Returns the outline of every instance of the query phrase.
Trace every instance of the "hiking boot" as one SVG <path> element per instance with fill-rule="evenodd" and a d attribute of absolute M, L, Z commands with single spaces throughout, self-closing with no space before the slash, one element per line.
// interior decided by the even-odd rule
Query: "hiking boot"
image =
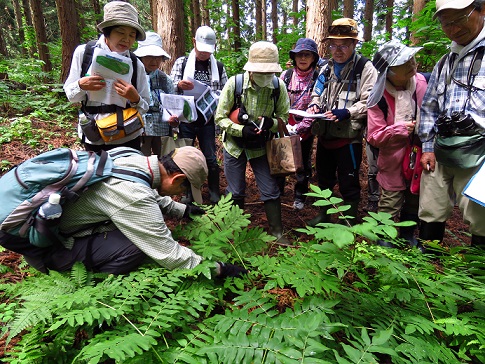
<path fill-rule="evenodd" d="M 366 211 L 369 212 L 373 212 L 377 213 L 378 209 L 378 201 L 373 201 L 369 200 L 367 204 Z"/>

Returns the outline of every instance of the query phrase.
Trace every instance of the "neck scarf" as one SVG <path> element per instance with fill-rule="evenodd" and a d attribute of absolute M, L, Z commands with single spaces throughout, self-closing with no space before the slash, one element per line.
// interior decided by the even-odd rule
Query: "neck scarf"
<path fill-rule="evenodd" d="M 193 78 L 194 78 L 196 58 L 195 50 L 193 49 L 189 55 L 187 61 L 186 65 L 184 70 L 183 79 L 187 79 L 188 77 Z M 217 62 L 214 56 L 211 53 L 210 59 L 211 75 L 212 79 L 212 83 L 220 81 L 219 76 L 218 68 L 217 66 Z"/>
<path fill-rule="evenodd" d="M 388 81 L 386 81 L 386 89 L 390 95 L 394 96 L 395 102 L 395 108 L 394 123 L 399 123 L 408 122 L 414 119 L 416 120 L 416 126 L 419 122 L 419 113 L 416 108 L 416 100 L 414 100 L 413 96 L 416 90 L 416 81 L 414 75 L 408 82 L 405 90 L 398 90 Z"/>

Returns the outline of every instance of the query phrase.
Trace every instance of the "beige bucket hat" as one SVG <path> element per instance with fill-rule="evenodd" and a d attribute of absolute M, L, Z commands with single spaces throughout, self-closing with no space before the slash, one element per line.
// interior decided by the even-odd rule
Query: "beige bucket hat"
<path fill-rule="evenodd" d="M 128 26 L 133 28 L 137 30 L 137 40 L 142 41 L 146 39 L 146 35 L 144 30 L 139 23 L 138 18 L 138 12 L 135 7 L 128 3 L 123 1 L 114 1 L 107 3 L 104 7 L 104 16 L 103 21 L 97 26 L 100 31 L 108 27 L 117 26 Z"/>
<path fill-rule="evenodd" d="M 270 42 L 264 41 L 260 41 L 255 43 L 250 47 L 249 52 L 248 62 L 244 65 L 244 70 L 251 72 L 268 73 L 273 73 L 280 72 L 283 70 L 279 64 L 279 56 L 277 46 Z"/>

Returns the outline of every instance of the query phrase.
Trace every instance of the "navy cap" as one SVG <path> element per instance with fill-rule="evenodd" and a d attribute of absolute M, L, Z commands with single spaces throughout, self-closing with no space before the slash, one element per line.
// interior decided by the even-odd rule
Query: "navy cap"
<path fill-rule="evenodd" d="M 292 60 L 294 60 L 295 54 L 300 52 L 303 51 L 308 51 L 312 52 L 315 56 L 317 61 L 318 61 L 320 57 L 319 56 L 316 42 L 314 40 L 307 38 L 299 38 L 297 42 L 294 49 L 289 51 L 289 55 Z"/>

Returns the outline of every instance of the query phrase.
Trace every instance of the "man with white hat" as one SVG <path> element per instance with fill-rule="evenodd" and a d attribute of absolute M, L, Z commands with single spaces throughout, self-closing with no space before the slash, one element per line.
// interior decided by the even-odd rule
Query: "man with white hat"
<path fill-rule="evenodd" d="M 223 132 L 224 158 L 224 169 L 227 182 L 226 192 L 231 193 L 235 204 L 244 209 L 246 182 L 246 166 L 249 161 L 253 171 L 264 207 L 270 228 L 269 233 L 277 238 L 279 243 L 283 245 L 289 244 L 289 240 L 283 235 L 283 228 L 281 218 L 281 210 L 280 191 L 277 180 L 271 175 L 266 153 L 265 145 L 271 132 L 278 132 L 278 117 L 286 123 L 288 119 L 289 99 L 284 82 L 274 75 L 281 71 L 277 46 L 272 43 L 264 41 L 254 43 L 250 48 L 248 61 L 244 67 L 245 72 L 242 78 L 241 102 L 238 120 L 232 120 L 231 116 L 236 102 L 235 97 L 236 79 L 239 75 L 230 78 L 222 92 L 216 112 L 215 120 Z M 275 87 L 278 87 L 278 99 L 274 100 Z"/>
<path fill-rule="evenodd" d="M 160 155 L 162 146 L 161 141 L 161 136 L 173 136 L 172 127 L 177 127 L 179 123 L 177 116 L 173 115 L 167 120 L 163 120 L 161 111 L 160 94 L 174 94 L 174 88 L 172 79 L 164 72 L 160 68 L 163 61 L 170 59 L 168 53 L 163 49 L 161 36 L 154 32 L 146 32 L 146 40 L 138 42 L 138 47 L 134 54 L 141 60 L 145 67 L 147 81 L 150 86 L 150 102 L 148 111 L 143 116 L 145 123 L 144 127 L 145 129 L 142 139 L 141 148 L 142 153 L 148 156 L 152 154 Z"/>
<path fill-rule="evenodd" d="M 485 29 L 484 25 L 485 7 L 483 0 L 437 0 L 434 18 L 438 19 L 445 34 L 452 40 L 450 53 L 445 55 L 434 68 L 423 101 L 418 135 L 423 143 L 423 153 L 421 161 L 423 168 L 420 196 L 419 217 L 421 221 L 419 237 L 424 240 L 443 240 L 446 220 L 451 216 L 455 203 L 459 206 L 465 220 L 470 226 L 472 246 L 485 248 L 485 207 L 464 196 L 463 191 L 469 181 L 477 172 L 485 160 L 485 66 L 482 60 L 485 46 Z"/>
<path fill-rule="evenodd" d="M 213 91 L 218 91 L 222 90 L 227 80 L 226 70 L 221 62 L 217 61 L 213 54 L 216 46 L 216 34 L 209 26 L 202 26 L 197 29 L 195 37 L 193 40 L 194 48 L 190 53 L 188 57 L 184 56 L 177 59 L 174 64 L 171 73 L 171 77 L 174 83 L 176 91 L 181 95 L 187 90 L 192 90 L 195 86 L 188 78 L 192 78 L 205 84 L 210 87 Z M 216 156 L 215 129 L 215 125 L 213 115 L 206 121 L 205 117 L 198 111 L 198 119 L 191 123 L 181 123 L 179 127 L 179 137 L 184 138 L 197 139 L 200 147 L 205 156 L 209 170 L 208 181 L 208 185 L 211 203 L 216 203 L 220 200 L 219 181 L 219 177 L 220 171 Z M 187 196 L 186 202 L 190 202 L 191 198 Z"/>
<path fill-rule="evenodd" d="M 328 29 L 329 34 L 326 39 L 332 56 L 328 63 L 322 70 L 313 91 L 313 98 L 309 106 L 308 112 L 325 114 L 326 120 L 316 120 L 311 131 L 318 136 L 316 156 L 316 169 L 319 188 L 333 190 L 337 183 L 345 204 L 351 207 L 345 214 L 356 217 L 360 198 L 360 168 L 362 157 L 362 143 L 367 111 L 366 103 L 369 94 L 377 78 L 377 72 L 370 61 L 356 52 L 356 47 L 359 41 L 357 22 L 349 18 L 342 18 L 334 21 Z M 319 223 L 328 222 L 330 217 L 327 213 L 328 207 L 323 207 L 315 218 L 307 222 L 311 227 Z"/>

